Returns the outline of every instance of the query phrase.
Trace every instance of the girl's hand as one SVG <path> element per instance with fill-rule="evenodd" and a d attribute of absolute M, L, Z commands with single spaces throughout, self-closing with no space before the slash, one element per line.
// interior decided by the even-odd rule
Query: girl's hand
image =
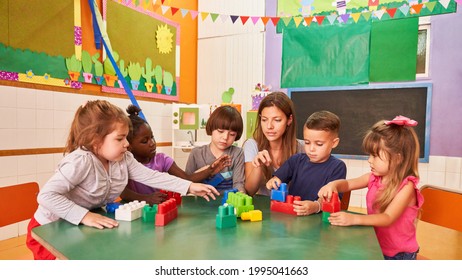
<path fill-rule="evenodd" d="M 258 152 L 254 159 L 253 159 L 252 163 L 254 167 L 260 167 L 261 165 L 270 166 L 272 161 L 269 153 L 267 150 L 263 150 L 259 152 Z"/>
<path fill-rule="evenodd" d="M 147 197 L 143 197 L 143 200 L 147 201 L 145 202 L 152 206 L 154 204 L 159 204 L 167 200 L 167 194 L 157 191 L 155 192 L 151 194 L 145 196 Z"/>
<path fill-rule="evenodd" d="M 88 212 L 83 218 L 81 222 L 83 224 L 87 226 L 94 227 L 100 229 L 109 228 L 113 228 L 118 226 L 118 222 L 112 219 L 102 215 L 96 213 Z"/>
<path fill-rule="evenodd" d="M 278 189 L 280 184 L 281 184 L 281 180 L 278 177 L 274 176 L 272 176 L 274 177 L 270 179 L 266 184 L 267 189 L 271 190 L 272 189 L 276 189 L 276 190 Z"/>
<path fill-rule="evenodd" d="M 211 176 L 213 176 L 220 172 L 223 169 L 227 167 L 231 166 L 231 157 L 227 154 L 223 154 L 212 163 L 209 168 L 211 169 Z"/>
<path fill-rule="evenodd" d="M 334 213 L 331 213 L 329 219 L 328 217 L 329 222 L 333 225 L 340 226 L 349 226 L 357 224 L 355 221 L 357 215 L 345 212 L 338 212 Z"/>
<path fill-rule="evenodd" d="M 317 212 L 319 208 L 319 206 L 317 202 L 312 201 L 308 200 L 303 200 L 305 201 L 293 201 L 294 206 L 294 210 L 297 214 L 298 215 L 307 216 L 305 215 L 310 215 Z"/>
<path fill-rule="evenodd" d="M 194 195 L 203 197 L 206 200 L 210 202 L 209 197 L 215 200 L 215 195 L 220 195 L 220 194 L 213 186 L 199 183 L 191 183 L 191 184 L 188 190 L 188 193 L 194 194 Z"/>
<path fill-rule="evenodd" d="M 332 193 L 337 191 L 335 187 L 332 184 L 328 183 L 319 190 L 318 195 L 322 200 L 327 200 L 325 201 L 330 202 L 332 195 Z"/>

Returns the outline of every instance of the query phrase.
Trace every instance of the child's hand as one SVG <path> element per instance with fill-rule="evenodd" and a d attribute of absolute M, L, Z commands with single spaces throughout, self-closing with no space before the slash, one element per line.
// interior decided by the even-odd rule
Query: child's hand
<path fill-rule="evenodd" d="M 252 163 L 254 167 L 260 167 L 262 164 L 269 167 L 272 161 L 268 151 L 267 150 L 263 150 L 259 152 L 258 152 L 254 159 L 253 159 Z"/>
<path fill-rule="evenodd" d="M 326 200 L 328 202 L 330 202 L 332 195 L 332 193 L 337 191 L 335 187 L 331 184 L 329 184 L 331 183 L 327 184 L 320 189 L 318 193 L 318 198 L 319 196 L 322 200 Z"/>
<path fill-rule="evenodd" d="M 211 172 L 211 176 L 213 176 L 220 172 L 220 171 L 226 167 L 232 166 L 231 165 L 231 157 L 227 154 L 223 154 L 210 165 Z"/>
<path fill-rule="evenodd" d="M 81 222 L 83 224 L 87 226 L 94 227 L 100 229 L 109 228 L 113 228 L 118 226 L 118 222 L 110 218 L 101 215 L 96 213 L 88 212 L 83 218 Z"/>
<path fill-rule="evenodd" d="M 270 179 L 266 184 L 267 189 L 271 190 L 272 189 L 276 189 L 276 190 L 278 189 L 280 184 L 281 184 L 281 180 L 278 177 L 274 176 L 272 176 L 274 177 Z"/>
<path fill-rule="evenodd" d="M 349 226 L 357 224 L 355 222 L 355 220 L 357 215 L 348 213 L 346 212 L 337 212 L 335 213 L 331 213 L 328 219 L 329 221 L 332 225 L 341 226 Z"/>
<path fill-rule="evenodd" d="M 145 196 L 147 197 L 143 197 L 143 200 L 147 201 L 145 202 L 152 206 L 154 204 L 159 204 L 167 200 L 168 195 L 159 191 L 158 191 L 155 192 L 151 194 Z"/>
<path fill-rule="evenodd" d="M 215 200 L 215 195 L 220 195 L 220 194 L 213 186 L 199 183 L 191 183 L 191 184 L 188 190 L 188 193 L 194 194 L 194 195 L 203 197 L 206 200 L 210 202 L 209 197 Z"/>
<path fill-rule="evenodd" d="M 296 200 L 293 201 L 294 207 L 294 211 L 299 215 L 305 216 L 308 215 L 315 213 L 319 210 L 319 204 L 316 202 L 308 200 L 300 201 L 294 201 Z"/>

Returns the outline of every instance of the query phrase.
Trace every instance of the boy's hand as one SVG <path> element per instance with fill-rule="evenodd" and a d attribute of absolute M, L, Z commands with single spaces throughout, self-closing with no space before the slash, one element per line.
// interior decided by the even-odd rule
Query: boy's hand
<path fill-rule="evenodd" d="M 83 224 L 87 226 L 94 227 L 100 229 L 109 228 L 113 228 L 118 226 L 118 222 L 112 219 L 102 215 L 96 213 L 88 212 L 83 218 L 81 222 Z"/>
<path fill-rule="evenodd" d="M 310 215 L 314 213 L 317 213 L 319 206 L 319 205 L 317 202 L 308 200 L 303 200 L 305 201 L 293 201 L 294 206 L 294 210 L 297 214 L 298 215 L 307 216 L 305 215 Z"/>
<path fill-rule="evenodd" d="M 213 176 L 220 172 L 220 171 L 226 167 L 232 166 L 231 165 L 231 157 L 227 154 L 223 154 L 212 163 L 209 168 L 211 169 L 211 176 Z"/>
<path fill-rule="evenodd" d="M 267 189 L 271 190 L 272 189 L 276 189 L 276 190 L 278 189 L 280 184 L 282 183 L 280 179 L 278 177 L 274 176 L 272 176 L 274 177 L 270 179 L 266 184 Z"/>
<path fill-rule="evenodd" d="M 259 152 L 258 152 L 254 159 L 253 159 L 252 163 L 254 167 L 260 167 L 261 165 L 270 166 L 270 165 L 272 161 L 268 151 L 267 150 L 263 150 Z"/>
<path fill-rule="evenodd" d="M 205 200 L 210 201 L 209 197 L 215 200 L 215 195 L 220 195 L 220 194 L 213 186 L 205 184 L 199 183 L 191 183 L 191 184 L 188 190 L 188 193 L 194 194 L 194 195 L 203 197 Z"/>

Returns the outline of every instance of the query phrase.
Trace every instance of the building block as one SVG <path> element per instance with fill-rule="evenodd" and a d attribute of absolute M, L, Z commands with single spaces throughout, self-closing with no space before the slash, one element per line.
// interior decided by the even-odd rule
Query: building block
<path fill-rule="evenodd" d="M 284 213 L 293 215 L 297 215 L 297 214 L 294 210 L 293 202 L 296 201 L 300 201 L 302 197 L 298 196 L 287 195 L 286 200 L 286 202 L 282 202 L 274 200 L 271 200 L 270 206 L 270 210 L 272 211 Z"/>
<path fill-rule="evenodd" d="M 115 210 L 122 204 L 118 202 L 114 202 L 112 203 L 107 203 L 105 209 L 106 207 L 106 212 L 109 213 L 115 213 Z"/>
<path fill-rule="evenodd" d="M 238 189 L 234 188 L 230 190 L 225 190 L 223 193 L 223 197 L 221 203 L 222 205 L 225 204 L 228 198 L 229 193 L 237 193 L 238 191 Z"/>
<path fill-rule="evenodd" d="M 128 221 L 132 221 L 137 219 L 141 217 L 142 208 L 146 205 L 146 204 L 145 200 L 140 202 L 136 200 L 119 206 L 115 211 L 115 219 L 117 220 Z"/>
<path fill-rule="evenodd" d="M 252 222 L 258 221 L 262 221 L 262 211 L 260 210 L 253 210 L 251 211 L 242 213 L 241 215 L 241 219 L 244 220 L 249 220 Z"/>
<path fill-rule="evenodd" d="M 274 200 L 282 202 L 286 202 L 286 198 L 288 194 L 287 185 L 286 183 L 281 183 L 278 189 L 272 189 L 271 192 L 271 197 L 270 195 L 271 200 Z"/>
<path fill-rule="evenodd" d="M 143 222 L 150 222 L 154 223 L 155 221 L 155 217 L 158 211 L 158 205 L 156 204 L 152 206 L 148 205 L 145 205 L 142 210 L 142 218 Z"/>
<path fill-rule="evenodd" d="M 167 194 L 167 200 L 172 198 L 176 200 L 176 204 L 179 205 L 181 205 L 182 201 L 182 198 L 180 193 L 173 192 L 164 190 L 160 190 L 162 193 Z"/>
<path fill-rule="evenodd" d="M 240 217 L 242 212 L 247 212 L 253 210 L 254 210 L 253 199 L 252 197 L 246 194 L 239 192 L 234 193 L 230 192 L 229 194 L 228 192 L 228 198 L 226 202 L 228 204 L 234 206 L 237 218 L 238 217 Z"/>
<path fill-rule="evenodd" d="M 218 213 L 216 216 L 216 227 L 221 229 L 224 228 L 236 227 L 237 221 L 237 217 L 235 213 L 234 208 L 231 204 L 226 206 L 219 206 L 218 209 Z"/>
<path fill-rule="evenodd" d="M 332 195 L 330 202 L 324 201 L 323 202 L 321 208 L 322 212 L 322 221 L 325 222 L 329 223 L 328 218 L 329 218 L 331 213 L 339 212 L 340 210 L 340 201 L 337 192 L 333 192 Z"/>
<path fill-rule="evenodd" d="M 226 179 L 221 175 L 223 174 L 218 173 L 217 174 L 210 178 L 203 181 L 203 183 L 211 185 L 215 187 L 217 187 L 220 183 L 224 181 Z"/>
<path fill-rule="evenodd" d="M 171 222 L 173 220 L 177 218 L 178 214 L 178 212 L 177 203 L 175 199 L 171 198 L 158 205 L 158 209 L 157 213 L 155 217 L 155 225 L 158 226 L 164 226 Z"/>

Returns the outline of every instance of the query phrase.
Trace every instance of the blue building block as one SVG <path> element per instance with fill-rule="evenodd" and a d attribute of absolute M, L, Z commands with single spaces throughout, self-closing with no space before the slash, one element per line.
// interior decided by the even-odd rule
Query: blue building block
<path fill-rule="evenodd" d="M 221 203 L 222 205 L 225 204 L 228 198 L 228 194 L 231 193 L 237 193 L 238 191 L 238 189 L 234 188 L 230 190 L 225 190 L 223 194 L 223 197 Z"/>
<path fill-rule="evenodd" d="M 118 209 L 121 204 L 122 203 L 114 202 L 112 203 L 107 203 L 106 206 L 106 212 L 109 213 L 115 213 L 115 210 Z"/>
<path fill-rule="evenodd" d="M 150 222 L 155 223 L 155 217 L 158 211 L 158 205 L 156 204 L 155 203 L 152 207 L 148 205 L 145 205 L 142 210 L 142 221 L 145 222 Z"/>
<path fill-rule="evenodd" d="M 271 192 L 271 200 L 277 200 L 275 201 L 285 202 L 288 194 L 287 185 L 286 183 L 281 183 L 278 190 L 272 189 Z"/>
<path fill-rule="evenodd" d="M 234 208 L 231 204 L 227 206 L 219 206 L 218 209 L 218 213 L 216 216 L 216 227 L 221 229 L 223 228 L 227 228 L 236 227 L 237 222 L 237 218 L 234 212 Z"/>
<path fill-rule="evenodd" d="M 220 183 L 224 181 L 226 179 L 219 173 L 217 174 L 211 178 L 204 180 L 203 183 L 211 185 L 215 187 L 217 187 Z"/>

